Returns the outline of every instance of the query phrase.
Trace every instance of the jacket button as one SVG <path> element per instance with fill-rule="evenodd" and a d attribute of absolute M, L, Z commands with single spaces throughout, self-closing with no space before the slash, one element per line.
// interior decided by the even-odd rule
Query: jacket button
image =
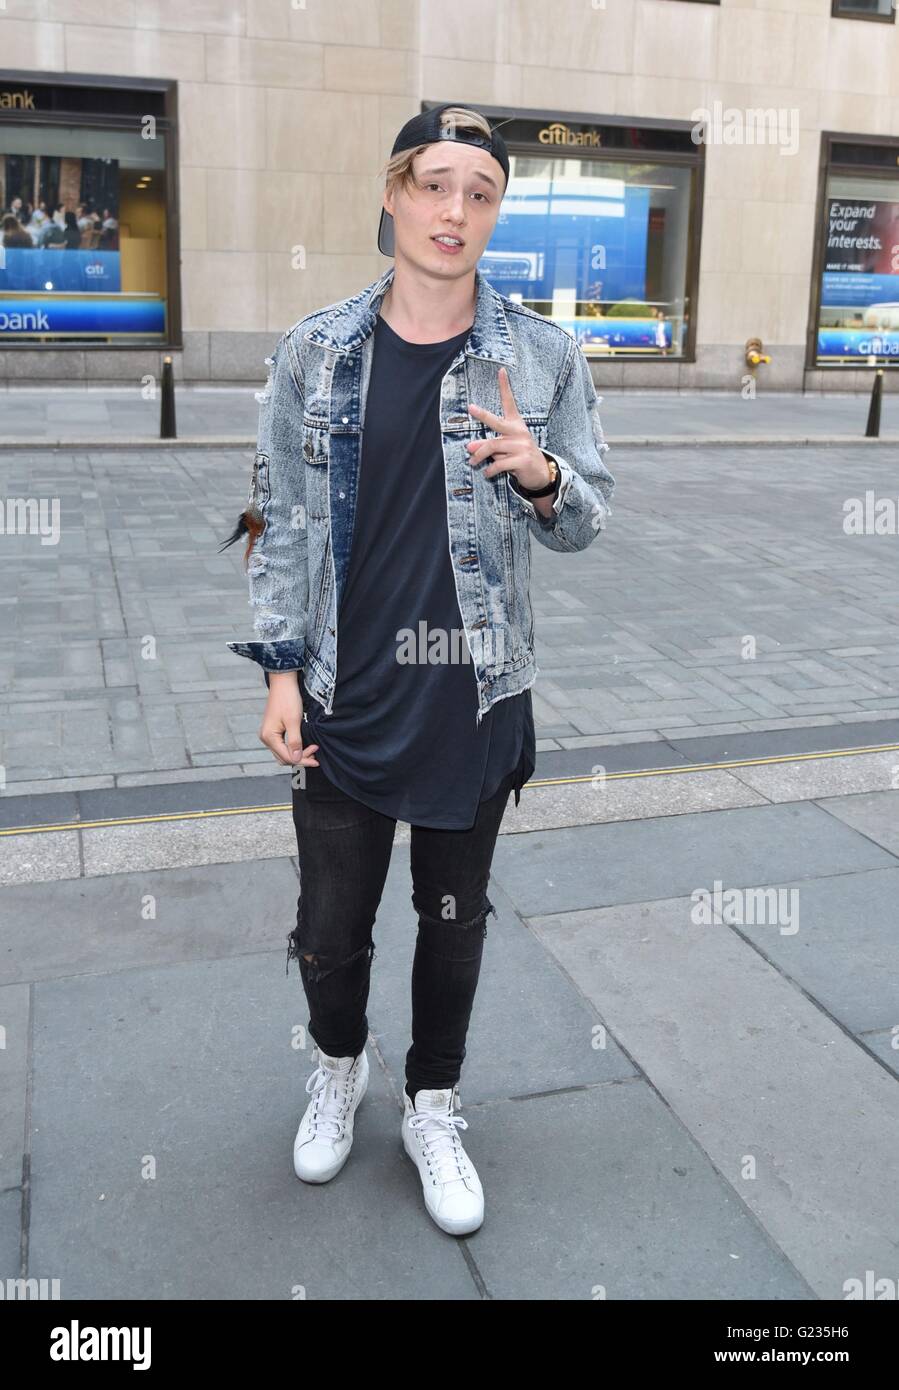
<path fill-rule="evenodd" d="M 307 441 L 303 447 L 304 456 L 308 459 L 312 459 L 314 451 L 311 441 Z"/>

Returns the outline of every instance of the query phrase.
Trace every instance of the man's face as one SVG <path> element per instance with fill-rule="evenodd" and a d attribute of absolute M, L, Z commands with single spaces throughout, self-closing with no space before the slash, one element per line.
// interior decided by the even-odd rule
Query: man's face
<path fill-rule="evenodd" d="M 480 260 L 496 225 L 506 178 L 500 165 L 486 150 L 457 141 L 445 140 L 430 145 L 414 159 L 412 170 L 414 181 L 408 188 L 398 187 L 392 199 L 385 192 L 384 207 L 393 215 L 396 260 L 405 260 L 433 274 L 454 279 L 468 274 Z"/>

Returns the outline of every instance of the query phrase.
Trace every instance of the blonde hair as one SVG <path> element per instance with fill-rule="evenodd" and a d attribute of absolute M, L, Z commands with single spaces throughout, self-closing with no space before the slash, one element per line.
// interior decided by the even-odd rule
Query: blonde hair
<path fill-rule="evenodd" d="M 392 196 L 400 185 L 406 188 L 415 181 L 412 169 L 415 158 L 428 147 L 429 142 L 419 146 L 398 152 L 388 160 L 384 168 L 386 180 L 386 192 Z M 460 130 L 478 134 L 488 139 L 492 136 L 492 129 L 485 117 L 478 112 L 469 108 L 458 106 L 446 108 L 440 115 L 440 125 L 442 129 Z"/>

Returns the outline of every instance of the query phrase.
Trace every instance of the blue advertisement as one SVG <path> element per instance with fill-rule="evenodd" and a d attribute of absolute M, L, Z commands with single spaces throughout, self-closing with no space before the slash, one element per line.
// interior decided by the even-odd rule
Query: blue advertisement
<path fill-rule="evenodd" d="M 862 308 L 885 302 L 895 304 L 899 301 L 899 275 L 845 271 L 823 272 L 821 307 L 843 307 Z"/>
<path fill-rule="evenodd" d="M 607 179 L 547 180 L 524 179 L 505 196 L 495 231 L 479 267 L 502 294 L 520 293 L 527 300 L 552 300 L 555 288 L 573 289 L 576 299 L 607 302 L 625 299 L 645 300 L 645 287 L 650 189 Z"/>
<path fill-rule="evenodd" d="M 573 335 L 582 349 L 625 351 L 629 349 L 643 351 L 661 348 L 660 335 L 664 334 L 664 347 L 670 350 L 672 346 L 672 324 L 668 320 L 660 324 L 658 319 L 579 316 L 575 318 L 556 318 L 552 320 Z"/>
<path fill-rule="evenodd" d="M 879 331 L 874 329 L 820 328 L 818 332 L 818 357 L 833 358 L 899 357 L 899 330 L 889 331 Z"/>
<path fill-rule="evenodd" d="M 86 294 L 91 293 L 115 293 L 121 290 L 119 251 L 71 250 L 63 248 L 27 248 L 5 247 L 0 252 L 0 291 L 28 293 L 56 292 Z"/>
<path fill-rule="evenodd" d="M 41 334 L 66 335 L 165 335 L 165 301 L 159 298 L 134 296 L 106 297 L 95 295 L 80 297 L 4 297 L 0 292 L 0 339 Z"/>

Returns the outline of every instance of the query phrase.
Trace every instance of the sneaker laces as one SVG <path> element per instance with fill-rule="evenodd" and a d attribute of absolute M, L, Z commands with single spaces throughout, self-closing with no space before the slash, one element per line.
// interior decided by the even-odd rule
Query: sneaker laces
<path fill-rule="evenodd" d="M 344 1117 L 346 1108 L 347 1084 L 352 1067 L 346 1072 L 335 1071 L 320 1064 L 306 1082 L 306 1092 L 317 1098 L 308 1122 L 314 1135 L 336 1140 L 342 1136 L 344 1129 Z"/>
<path fill-rule="evenodd" d="M 464 1180 L 470 1173 L 467 1157 L 456 1129 L 468 1129 L 468 1123 L 461 1114 L 424 1112 L 413 1113 L 408 1122 L 409 1128 L 418 1133 L 428 1158 L 434 1163 L 437 1180 L 443 1184 L 456 1180 Z M 426 1130 L 425 1126 L 434 1126 L 433 1130 Z"/>

